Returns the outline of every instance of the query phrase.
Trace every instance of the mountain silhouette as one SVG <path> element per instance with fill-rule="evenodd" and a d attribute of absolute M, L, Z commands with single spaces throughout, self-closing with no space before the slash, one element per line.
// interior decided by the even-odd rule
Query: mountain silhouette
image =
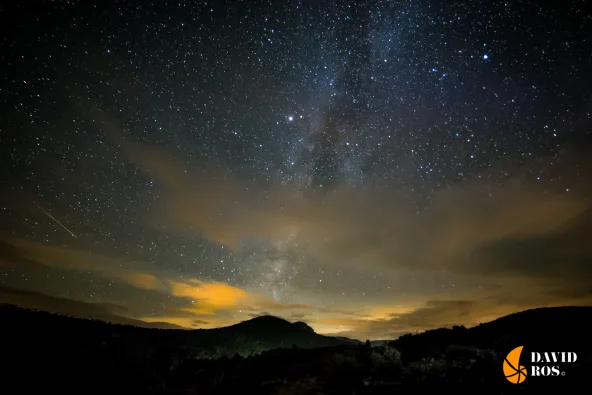
<path fill-rule="evenodd" d="M 579 350 L 586 356 L 591 350 L 589 335 L 592 331 L 592 321 L 588 319 L 592 316 L 592 307 L 586 306 L 568 306 L 564 307 L 550 307 L 533 309 L 511 314 L 470 328 L 459 326 L 430 330 L 417 334 L 408 334 L 388 343 L 401 351 L 407 360 L 418 360 L 433 354 L 444 353 L 450 345 L 468 345 L 483 349 L 506 350 L 506 353 L 520 345 L 527 345 L 531 348 L 545 350 Z"/>
<path fill-rule="evenodd" d="M 261 353 L 266 350 L 281 348 L 313 348 L 337 346 L 347 344 L 360 343 L 356 340 L 326 336 L 315 333 L 311 327 L 302 322 L 291 323 L 281 318 L 267 315 L 258 317 L 229 326 L 212 329 L 174 329 L 146 328 L 143 321 L 138 321 L 142 326 L 134 326 L 136 320 L 124 320 L 123 325 L 94 320 L 73 317 L 41 311 L 26 309 L 14 305 L 4 304 L 0 306 L 0 315 L 4 324 L 5 333 L 21 338 L 28 338 L 30 344 L 49 342 L 57 340 L 62 341 L 65 346 L 76 343 L 85 344 L 89 347 L 99 343 L 105 348 L 113 347 L 132 354 L 146 352 L 141 348 L 162 349 L 169 353 L 174 353 L 180 350 L 185 355 L 197 358 L 207 358 L 230 357 L 236 354 L 247 356 Z M 45 328 L 41 332 L 36 328 Z"/>
<path fill-rule="evenodd" d="M 224 355 L 233 355 L 237 353 L 244 356 L 255 354 L 267 350 L 279 348 L 313 348 L 337 346 L 360 341 L 349 339 L 339 338 L 317 334 L 311 327 L 302 322 L 291 323 L 284 319 L 268 315 L 264 315 L 226 327 L 206 330 L 198 330 L 200 355 L 207 355 L 211 353 L 214 357 Z M 190 333 L 197 331 L 186 331 Z"/>
<path fill-rule="evenodd" d="M 293 323 L 274 316 L 261 316 L 223 328 L 190 330 L 142 328 L 71 317 L 0 304 L 0 317 L 4 388 L 19 388 L 21 393 L 38 393 L 42 392 L 112 394 L 123 393 L 180 394 L 190 393 L 211 394 L 262 393 L 355 393 L 364 394 L 405 393 L 430 393 L 454 390 L 458 393 L 506 394 L 508 385 L 518 385 L 534 393 L 543 393 L 550 388 L 563 389 L 566 384 L 585 388 L 592 384 L 588 373 L 592 367 L 592 345 L 589 340 L 591 307 L 566 307 L 535 309 L 513 314 L 470 328 L 457 326 L 401 336 L 395 340 L 362 347 L 360 341 L 319 335 L 302 321 Z M 570 366 L 565 380 L 536 380 L 527 375 L 529 351 L 571 351 L 577 353 L 578 362 Z M 506 360 L 521 371 L 519 377 L 503 365 Z M 509 353 L 523 345 L 523 359 Z"/>
<path fill-rule="evenodd" d="M 293 325 L 298 327 L 303 330 L 310 332 L 314 332 L 313 328 L 312 328 L 307 324 L 305 322 L 299 321 L 294 323 L 293 324 Z"/>

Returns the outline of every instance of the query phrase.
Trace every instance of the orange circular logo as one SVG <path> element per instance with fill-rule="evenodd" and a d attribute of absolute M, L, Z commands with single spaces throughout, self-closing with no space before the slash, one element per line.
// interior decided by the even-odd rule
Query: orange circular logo
<path fill-rule="evenodd" d="M 523 346 L 519 346 L 510 352 L 507 356 L 503 362 L 503 369 L 505 376 L 510 383 L 517 384 L 522 383 L 526 379 L 527 373 L 526 367 L 520 365 L 519 361 Z"/>

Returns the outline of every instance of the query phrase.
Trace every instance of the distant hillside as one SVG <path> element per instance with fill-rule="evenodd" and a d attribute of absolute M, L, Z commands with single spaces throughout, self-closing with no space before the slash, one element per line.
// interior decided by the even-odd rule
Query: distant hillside
<path fill-rule="evenodd" d="M 338 338 L 316 334 L 312 328 L 302 322 L 292 323 L 274 316 L 261 316 L 231 326 L 213 329 L 184 330 L 174 329 L 159 329 L 107 323 L 102 321 L 76 318 L 21 308 L 13 305 L 0 305 L 0 318 L 4 333 L 26 340 L 28 344 L 37 343 L 42 347 L 45 341 L 49 342 L 59 340 L 66 346 L 81 344 L 90 349 L 94 347 L 107 348 L 116 348 L 122 352 L 139 353 L 147 353 L 151 350 L 197 358 L 213 358 L 238 354 L 244 356 L 254 355 L 266 350 L 278 348 L 311 348 L 328 347 L 355 343 L 359 341 L 343 338 Z"/>
<path fill-rule="evenodd" d="M 585 352 L 592 351 L 592 341 L 589 340 L 592 333 L 592 307 L 555 307 L 534 309 L 508 315 L 487 323 L 483 323 L 471 328 L 456 326 L 450 329 L 443 328 L 432 330 L 417 334 L 408 334 L 388 343 L 402 352 L 404 357 L 410 360 L 416 360 L 425 356 L 444 353 L 450 345 L 468 345 L 483 349 L 489 349 L 501 351 L 508 351 L 520 345 L 546 350 L 556 349 L 561 350 L 581 350 Z"/>

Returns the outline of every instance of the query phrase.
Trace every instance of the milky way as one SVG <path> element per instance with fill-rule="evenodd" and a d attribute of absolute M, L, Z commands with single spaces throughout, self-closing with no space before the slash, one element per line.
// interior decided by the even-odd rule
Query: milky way
<path fill-rule="evenodd" d="M 542 305 L 589 303 L 591 207 L 589 178 L 592 93 L 591 16 L 577 0 L 543 5 L 533 2 L 336 1 L 216 2 L 97 3 L 73 1 L 2 6 L 1 74 L 0 161 L 2 168 L 0 208 L 2 299 L 14 303 L 58 309 L 57 297 L 76 301 L 90 316 L 100 308 L 111 314 L 194 327 L 226 325 L 264 312 L 309 322 L 317 331 L 378 338 L 451 323 L 471 324 L 517 310 Z"/>

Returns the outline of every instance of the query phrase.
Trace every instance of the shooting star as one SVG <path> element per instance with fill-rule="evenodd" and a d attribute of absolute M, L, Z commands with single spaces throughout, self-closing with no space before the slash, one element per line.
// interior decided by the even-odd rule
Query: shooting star
<path fill-rule="evenodd" d="M 71 235 L 75 238 L 79 238 L 71 231 L 58 220 L 48 212 L 41 207 L 35 202 L 33 202 L 37 208 L 38 208 L 53 220 L 69 233 Z"/>

